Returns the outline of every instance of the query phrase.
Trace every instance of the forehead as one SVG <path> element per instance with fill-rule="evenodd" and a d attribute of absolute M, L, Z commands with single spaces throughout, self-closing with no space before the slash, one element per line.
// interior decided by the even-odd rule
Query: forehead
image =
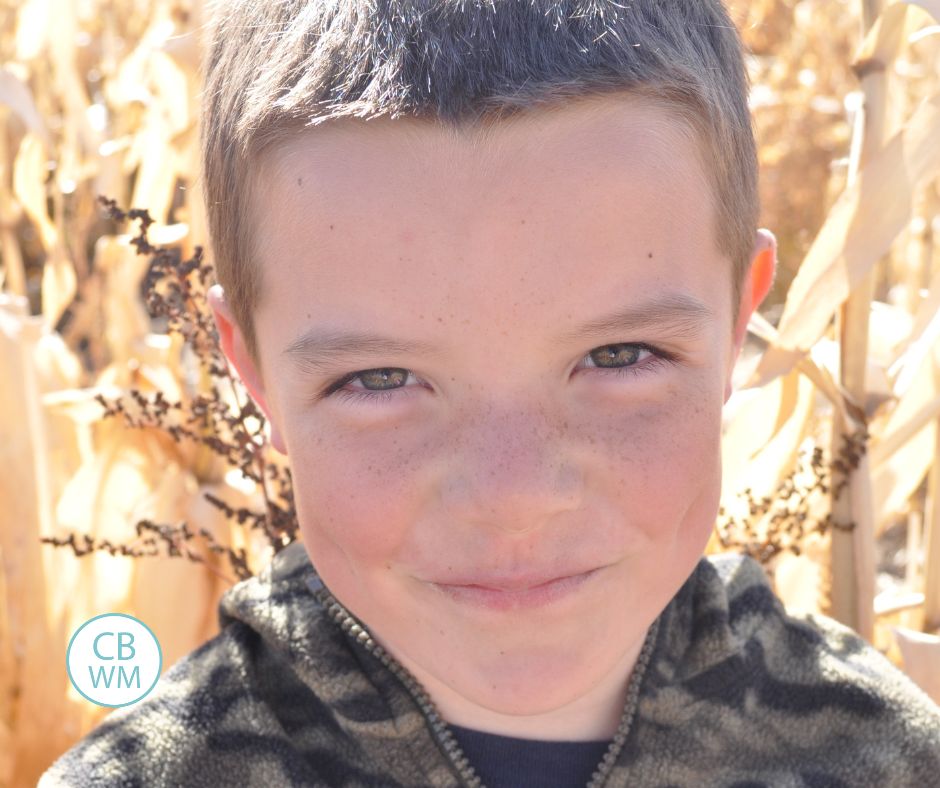
<path fill-rule="evenodd" d="M 631 180 L 667 180 L 679 170 L 707 195 L 705 167 L 696 133 L 678 110 L 636 94 L 618 94 L 581 97 L 483 124 L 453 126 L 423 119 L 382 117 L 370 119 L 343 118 L 278 138 L 255 162 L 253 185 L 265 195 L 299 177 L 305 199 L 334 202 L 337 197 L 360 190 L 365 184 L 378 199 L 392 190 L 417 195 L 443 185 L 449 190 L 475 187 L 489 191 L 516 185 L 539 188 L 538 177 L 567 174 L 588 177 L 605 173 L 616 180 L 618 173 L 628 174 Z"/>
<path fill-rule="evenodd" d="M 571 299 L 596 299 L 605 278 L 619 277 L 623 289 L 644 297 L 680 289 L 685 278 L 701 299 L 721 299 L 718 289 L 706 287 L 717 278 L 730 293 L 730 261 L 718 276 L 708 268 L 717 256 L 711 194 L 695 135 L 676 113 L 636 96 L 616 96 L 579 101 L 471 128 L 454 128 L 415 119 L 342 119 L 301 132 L 270 150 L 255 163 L 256 260 L 263 266 L 260 306 L 281 315 L 313 304 L 322 314 L 348 312 L 375 294 L 407 296 L 410 291 L 461 301 L 467 308 L 488 306 L 494 315 L 519 306 L 519 299 L 493 300 L 493 289 L 524 291 L 528 299 L 557 300 L 559 287 L 594 275 L 600 284 L 571 294 Z M 484 300 L 472 305 L 474 292 Z"/>

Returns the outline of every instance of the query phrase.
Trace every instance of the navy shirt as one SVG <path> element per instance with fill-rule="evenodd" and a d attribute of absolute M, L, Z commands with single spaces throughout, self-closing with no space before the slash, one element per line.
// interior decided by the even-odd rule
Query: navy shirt
<path fill-rule="evenodd" d="M 479 777 L 487 788 L 585 788 L 609 746 L 609 741 L 593 741 L 581 742 L 528 740 L 482 732 L 453 725 L 449 725 L 458 743 Z"/>

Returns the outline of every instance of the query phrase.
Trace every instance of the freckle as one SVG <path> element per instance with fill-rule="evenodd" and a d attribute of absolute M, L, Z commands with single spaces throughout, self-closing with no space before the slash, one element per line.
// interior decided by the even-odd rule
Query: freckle
<path fill-rule="evenodd" d="M 420 314 L 419 317 L 419 319 L 424 319 L 424 315 L 422 314 Z"/>
<path fill-rule="evenodd" d="M 297 185 L 302 187 L 303 181 L 302 177 L 298 177 L 297 180 Z"/>
<path fill-rule="evenodd" d="M 653 259 L 653 255 L 654 256 L 652 252 L 649 252 L 648 254 L 648 258 L 651 259 Z"/>
<path fill-rule="evenodd" d="M 526 224 L 526 220 L 524 219 L 522 219 L 521 222 L 522 225 Z"/>
<path fill-rule="evenodd" d="M 437 321 L 442 323 L 443 321 L 443 320 L 440 316 L 439 318 L 438 316 Z"/>
<path fill-rule="evenodd" d="M 330 224 L 329 229 L 332 230 L 334 229 L 334 225 L 332 224 Z"/>

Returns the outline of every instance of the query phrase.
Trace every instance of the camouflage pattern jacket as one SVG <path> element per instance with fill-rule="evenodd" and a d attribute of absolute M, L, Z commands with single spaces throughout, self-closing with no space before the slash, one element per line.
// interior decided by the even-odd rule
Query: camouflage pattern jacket
<path fill-rule="evenodd" d="M 101 725 L 56 761 L 39 781 L 40 788 L 59 786 L 480 786 L 450 731 L 418 684 L 321 585 L 301 543 L 283 550 L 261 574 L 230 589 L 220 604 L 221 633 L 173 665 L 143 702 L 112 712 Z M 633 677 L 620 729 L 595 773 L 591 786 L 689 786 L 924 787 L 940 785 L 940 709 L 899 671 L 845 627 L 823 618 L 788 617 L 756 562 L 738 556 L 704 557 L 651 629 Z"/>

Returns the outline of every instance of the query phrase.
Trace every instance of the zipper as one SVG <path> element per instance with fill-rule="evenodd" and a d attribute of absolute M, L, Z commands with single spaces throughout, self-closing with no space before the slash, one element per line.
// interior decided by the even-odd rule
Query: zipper
<path fill-rule="evenodd" d="M 425 690 L 406 668 L 373 639 L 367 630 L 338 602 L 324 584 L 313 592 L 327 612 L 352 639 L 363 647 L 395 675 L 411 695 L 427 721 L 436 740 L 445 753 L 465 788 L 485 788 L 456 739 Z M 648 631 L 630 678 L 624 710 L 618 727 L 609 746 L 585 788 L 601 788 L 607 780 L 630 732 L 638 703 L 640 686 L 649 663 L 656 640 L 660 621 L 658 616 Z"/>

